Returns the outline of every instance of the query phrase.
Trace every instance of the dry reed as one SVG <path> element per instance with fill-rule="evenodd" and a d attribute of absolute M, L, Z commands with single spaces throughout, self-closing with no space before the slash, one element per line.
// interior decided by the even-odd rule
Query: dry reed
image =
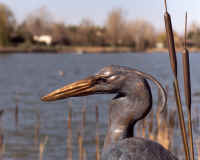
<path fill-rule="evenodd" d="M 37 118 L 34 131 L 34 141 L 35 147 L 37 147 L 39 140 L 40 124 L 40 114 L 38 111 L 36 116 Z"/>
<path fill-rule="evenodd" d="M 3 155 L 5 151 L 4 142 L 4 137 L 2 133 L 1 132 L 0 139 L 0 159 L 2 160 L 3 159 Z"/>
<path fill-rule="evenodd" d="M 199 139 L 196 143 L 197 149 L 198 158 L 196 159 L 200 160 L 200 141 Z"/>
<path fill-rule="evenodd" d="M 100 160 L 101 159 L 100 156 L 100 145 L 99 130 L 99 110 L 97 104 L 96 106 L 96 139 L 95 137 L 96 141 L 96 160 Z"/>
<path fill-rule="evenodd" d="M 4 110 L 2 110 L 4 109 L 0 110 L 0 160 L 4 159 L 3 158 L 3 155 L 5 151 L 4 136 L 3 127 L 2 129 L 3 122 L 2 121 L 2 117 L 4 113 Z"/>
<path fill-rule="evenodd" d="M 15 124 L 16 128 L 18 128 L 19 114 L 18 103 L 16 103 L 15 112 Z"/>
<path fill-rule="evenodd" d="M 72 159 L 73 154 L 72 149 L 72 137 L 73 139 L 72 134 L 72 125 L 71 127 L 72 119 L 72 107 L 70 103 L 69 106 L 68 114 L 67 123 L 67 160 L 72 160 L 73 158 Z"/>
<path fill-rule="evenodd" d="M 190 160 L 190 154 L 188 144 L 187 135 L 185 125 L 184 116 L 181 101 L 180 93 L 179 89 L 179 85 L 177 77 L 177 61 L 175 47 L 173 31 L 171 22 L 171 18 L 167 10 L 167 5 L 166 0 L 165 1 L 165 10 L 166 8 L 164 15 L 165 25 L 167 38 L 169 54 L 171 66 L 174 76 L 174 80 L 173 84 L 174 86 L 174 90 L 176 101 L 178 112 L 181 131 L 183 144 L 184 144 L 185 156 L 187 160 Z"/>
<path fill-rule="evenodd" d="M 184 51 L 182 55 L 183 70 L 184 80 L 184 84 L 185 98 L 188 114 L 188 131 L 190 146 L 190 155 L 192 160 L 194 160 L 194 155 L 193 142 L 192 125 L 191 108 L 191 89 L 190 72 L 189 55 L 189 51 L 188 51 L 186 42 L 187 40 L 187 14 L 186 12 L 185 21 L 185 38 L 184 47 Z"/>
<path fill-rule="evenodd" d="M 48 136 L 45 136 L 44 141 L 40 143 L 40 157 L 39 155 L 40 159 L 41 160 L 43 160 L 43 156 L 45 148 L 46 145 L 48 140 Z"/>
<path fill-rule="evenodd" d="M 83 106 L 82 111 L 82 115 L 81 124 L 80 128 L 78 132 L 78 138 L 79 152 L 79 160 L 83 160 L 87 157 L 83 155 L 86 155 L 86 152 L 84 146 L 83 147 L 84 136 L 86 121 L 86 108 L 87 107 Z"/>

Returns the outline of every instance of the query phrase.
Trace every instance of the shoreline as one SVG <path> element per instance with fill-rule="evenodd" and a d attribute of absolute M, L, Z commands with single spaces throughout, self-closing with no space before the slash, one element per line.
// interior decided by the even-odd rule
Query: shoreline
<path fill-rule="evenodd" d="M 154 53 L 168 53 L 168 49 L 166 48 L 159 48 L 161 49 L 155 48 L 147 49 L 142 51 L 138 51 L 133 48 L 129 47 L 104 47 L 94 46 L 96 47 L 90 46 L 65 46 L 57 47 L 39 46 L 35 46 L 31 47 L 25 47 L 27 48 L 21 47 L 0 47 L 0 54 L 4 54 L 11 53 L 9 54 L 16 53 L 33 53 L 38 54 L 36 53 L 41 53 L 64 54 L 70 53 L 79 54 L 86 54 L 84 53 L 93 54 L 114 53 L 145 53 L 149 54 Z M 190 53 L 195 52 L 200 52 L 200 49 L 198 48 L 191 48 L 189 49 Z M 184 50 L 181 48 L 179 48 L 175 50 L 178 52 L 176 53 L 181 52 Z"/>

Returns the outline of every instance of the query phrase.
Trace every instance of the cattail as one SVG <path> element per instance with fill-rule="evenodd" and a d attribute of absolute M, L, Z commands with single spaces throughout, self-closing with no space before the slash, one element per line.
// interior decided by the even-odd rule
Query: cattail
<path fill-rule="evenodd" d="M 172 69 L 173 72 L 175 77 L 177 77 L 177 64 L 176 53 L 175 49 L 174 36 L 171 22 L 171 18 L 167 10 L 167 5 L 166 0 L 164 1 L 165 3 L 165 8 L 166 10 L 164 14 L 165 26 L 167 38 L 168 46 L 168 48 L 170 56 L 170 61 Z"/>
<path fill-rule="evenodd" d="M 191 159 L 194 160 L 194 155 L 193 142 L 192 125 L 191 108 L 191 89 L 190 72 L 189 55 L 189 51 L 188 51 L 186 42 L 187 38 L 187 14 L 186 12 L 185 21 L 185 36 L 184 51 L 182 55 L 183 71 L 184 79 L 184 83 L 185 99 L 186 103 L 188 112 L 188 131 L 190 146 L 191 155 Z"/>
<path fill-rule="evenodd" d="M 183 144 L 184 144 L 185 156 L 187 160 L 191 159 L 190 158 L 188 143 L 186 130 L 185 125 L 184 116 L 181 101 L 180 93 L 179 89 L 179 85 L 177 77 L 177 61 L 175 47 L 173 31 L 171 22 L 171 18 L 167 10 L 167 5 L 166 0 L 165 1 L 165 8 L 166 10 L 164 14 L 165 25 L 167 38 L 169 54 L 171 66 L 174 76 L 174 81 L 173 86 L 174 84 L 174 90 L 176 101 L 178 111 L 179 115 L 179 120 L 181 129 Z"/>

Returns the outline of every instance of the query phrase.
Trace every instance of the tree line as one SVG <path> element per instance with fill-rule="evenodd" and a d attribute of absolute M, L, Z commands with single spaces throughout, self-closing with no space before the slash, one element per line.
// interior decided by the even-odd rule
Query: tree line
<path fill-rule="evenodd" d="M 154 26 L 149 22 L 145 20 L 127 20 L 124 13 L 123 9 L 117 8 L 110 11 L 107 17 L 105 24 L 102 26 L 96 25 L 92 20 L 88 19 L 84 19 L 77 25 L 72 25 L 54 21 L 53 17 L 47 8 L 43 7 L 36 10 L 30 13 L 21 23 L 17 23 L 15 16 L 10 8 L 4 4 L 0 3 L 0 47 L 13 46 L 26 46 L 39 45 L 33 40 L 33 36 L 38 35 L 50 35 L 52 38 L 52 45 L 55 46 L 112 46 L 117 47 L 122 46 L 131 47 L 137 50 L 144 50 L 148 48 L 152 48 L 159 47 L 161 48 L 166 47 L 167 43 L 166 41 L 165 32 L 157 32 Z M 190 27 L 188 35 L 188 43 L 193 47 L 200 47 L 200 26 L 194 23 Z M 178 47 L 181 47 L 183 38 L 175 32 L 175 42 Z"/>

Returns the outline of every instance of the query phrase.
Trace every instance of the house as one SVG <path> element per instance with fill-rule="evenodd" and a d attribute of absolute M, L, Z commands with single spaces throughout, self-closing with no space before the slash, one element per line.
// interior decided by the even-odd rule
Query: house
<path fill-rule="evenodd" d="M 34 35 L 33 38 L 34 41 L 41 43 L 45 43 L 47 45 L 51 45 L 52 44 L 52 40 L 53 40 L 52 36 L 48 35 L 41 35 L 37 36 L 39 35 Z"/>

